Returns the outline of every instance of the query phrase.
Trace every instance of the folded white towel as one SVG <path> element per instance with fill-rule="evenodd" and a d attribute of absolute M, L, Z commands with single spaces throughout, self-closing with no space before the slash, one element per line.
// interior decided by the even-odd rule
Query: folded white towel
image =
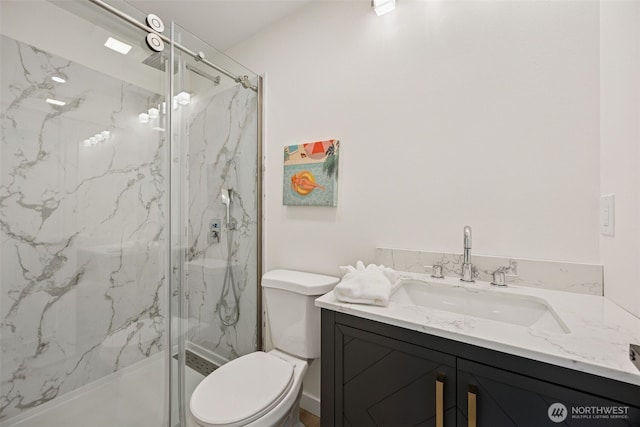
<path fill-rule="evenodd" d="M 364 304 L 387 306 L 396 280 L 396 274 L 394 270 L 372 264 L 365 267 L 363 261 L 357 261 L 356 266 L 341 266 L 340 271 L 344 274 L 341 282 L 335 287 L 334 294 L 339 301 Z"/>

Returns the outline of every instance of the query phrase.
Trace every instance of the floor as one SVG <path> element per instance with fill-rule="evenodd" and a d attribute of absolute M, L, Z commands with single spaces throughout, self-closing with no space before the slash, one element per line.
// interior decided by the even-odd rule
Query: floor
<path fill-rule="evenodd" d="M 70 393 L 30 411 L 28 417 L 18 416 L 0 423 L 0 427 L 41 427 L 45 426 L 56 427 L 155 427 L 168 424 L 164 418 L 165 411 L 164 404 L 165 398 L 164 363 L 162 354 L 138 364 Z M 187 367 L 186 374 L 186 392 L 190 395 L 204 376 Z"/>
<path fill-rule="evenodd" d="M 320 418 L 316 416 L 311 413 L 304 410 L 304 409 L 300 409 L 300 420 L 305 427 L 320 427 Z"/>

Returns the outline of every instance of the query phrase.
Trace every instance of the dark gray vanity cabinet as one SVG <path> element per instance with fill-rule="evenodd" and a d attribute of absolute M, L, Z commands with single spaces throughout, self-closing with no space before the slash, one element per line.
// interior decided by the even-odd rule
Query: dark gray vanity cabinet
<path fill-rule="evenodd" d="M 477 426 L 523 427 L 566 426 L 617 427 L 640 426 L 640 409 L 592 394 L 489 366 L 458 358 L 457 365 L 458 382 L 457 393 L 458 408 L 457 427 L 466 427 L 470 425 L 469 420 L 470 401 L 475 400 L 475 417 Z M 596 411 L 608 412 L 607 418 L 597 416 Z M 640 389 L 635 392 L 640 394 Z"/>
<path fill-rule="evenodd" d="M 455 427 L 456 407 L 455 384 L 455 358 L 445 354 L 343 325 L 336 327 L 337 339 L 343 343 L 341 364 L 339 365 L 341 386 L 336 389 L 336 396 L 341 405 L 342 425 L 355 427 L 396 426 L 435 426 L 435 417 L 442 417 L 448 426 Z"/>
<path fill-rule="evenodd" d="M 402 427 L 406 426 L 481 427 L 539 427 L 550 426 L 593 427 L 640 426 L 640 387 L 467 344 L 323 309 L 322 314 L 322 358 L 321 422 L 323 427 Z M 600 415 L 608 411 L 607 419 Z"/>

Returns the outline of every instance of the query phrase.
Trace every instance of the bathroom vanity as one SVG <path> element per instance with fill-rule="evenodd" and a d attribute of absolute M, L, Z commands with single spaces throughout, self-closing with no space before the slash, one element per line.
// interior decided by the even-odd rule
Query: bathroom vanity
<path fill-rule="evenodd" d="M 461 286 L 453 279 L 445 279 L 430 285 L 425 281 L 426 298 L 408 298 L 404 287 L 395 293 L 388 308 L 338 302 L 331 292 L 315 301 L 322 310 L 322 370 L 321 421 L 323 426 L 391 426 L 426 426 L 535 427 L 560 425 L 581 426 L 640 426 L 640 373 L 628 358 L 628 344 L 640 342 L 640 321 L 602 297 L 519 287 L 497 290 L 484 283 Z M 438 286 L 460 292 L 480 310 L 471 315 L 447 311 L 437 305 L 438 296 L 428 292 L 441 292 Z M 503 318 L 490 318 L 501 310 L 499 301 L 504 298 L 519 309 Z M 527 324 L 518 324 L 529 315 L 522 301 L 533 304 L 533 309 L 549 310 Z M 493 299 L 498 301 L 498 306 L 482 311 Z M 409 284 L 421 292 L 418 281 Z M 444 300 L 456 302 L 448 292 Z"/>

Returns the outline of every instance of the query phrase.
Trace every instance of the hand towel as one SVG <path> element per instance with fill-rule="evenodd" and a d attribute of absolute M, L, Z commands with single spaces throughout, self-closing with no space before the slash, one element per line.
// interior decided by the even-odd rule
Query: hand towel
<path fill-rule="evenodd" d="M 341 266 L 340 269 L 344 276 L 341 281 L 334 289 L 334 294 L 339 301 L 354 303 L 384 306 L 388 306 L 392 290 L 396 280 L 396 275 L 395 271 L 382 265 L 379 266 L 372 264 L 365 267 L 363 261 L 357 261 L 356 266 Z"/>

